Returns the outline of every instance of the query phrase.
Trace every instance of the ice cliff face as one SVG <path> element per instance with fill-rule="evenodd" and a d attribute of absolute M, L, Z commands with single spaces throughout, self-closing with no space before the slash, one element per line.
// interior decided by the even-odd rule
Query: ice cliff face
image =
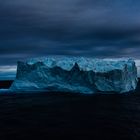
<path fill-rule="evenodd" d="M 136 65 L 137 69 L 137 74 L 140 79 L 140 60 L 135 60 Z"/>
<path fill-rule="evenodd" d="M 80 57 L 49 57 L 45 58 L 41 58 L 31 59 L 25 62 L 18 62 L 17 67 L 17 73 L 16 78 L 12 85 L 10 89 L 12 90 L 21 91 L 39 91 L 37 90 L 44 91 L 64 92 L 83 93 L 88 93 L 86 94 L 101 92 L 111 92 L 122 93 L 131 91 L 135 90 L 135 89 L 137 85 L 137 69 L 135 65 L 135 62 L 131 59 L 95 59 Z"/>

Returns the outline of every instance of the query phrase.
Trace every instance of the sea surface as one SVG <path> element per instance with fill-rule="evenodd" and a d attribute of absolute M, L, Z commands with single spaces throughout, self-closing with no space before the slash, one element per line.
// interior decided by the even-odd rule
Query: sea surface
<path fill-rule="evenodd" d="M 60 139 L 70 140 L 74 139 L 81 140 L 98 140 L 102 139 L 107 140 L 121 140 L 119 139 L 128 140 L 140 140 L 140 83 L 134 93 L 118 95 L 117 94 L 111 95 L 105 94 L 101 95 L 87 95 L 64 93 L 39 93 L 31 94 L 33 93 L 19 94 L 14 94 L 4 93 L 0 94 L 0 140 L 28 140 L 37 139 L 42 140 L 55 139 L 59 140 Z M 11 85 L 8 83 L 7 87 Z"/>

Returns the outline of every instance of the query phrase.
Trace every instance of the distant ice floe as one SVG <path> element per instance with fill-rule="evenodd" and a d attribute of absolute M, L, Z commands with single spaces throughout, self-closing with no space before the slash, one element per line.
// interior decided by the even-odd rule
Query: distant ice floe
<path fill-rule="evenodd" d="M 0 66 L 0 80 L 14 80 L 15 79 L 17 66 L 13 65 L 7 65 L 9 66 L 5 65 L 7 66 Z"/>
<path fill-rule="evenodd" d="M 5 93 L 10 93 L 12 91 L 9 89 L 0 89 L 0 94 Z"/>

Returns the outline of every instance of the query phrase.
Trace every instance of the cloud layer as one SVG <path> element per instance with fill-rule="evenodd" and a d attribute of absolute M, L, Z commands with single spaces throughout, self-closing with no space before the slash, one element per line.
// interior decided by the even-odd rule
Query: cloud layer
<path fill-rule="evenodd" d="M 140 1 L 138 0 L 81 0 L 38 0 L 16 0 L 8 1 L 10 0 L 0 1 L 0 65 L 9 65 L 16 64 L 16 61 L 20 59 L 22 60 L 31 57 L 53 55 L 77 55 L 97 57 L 133 57 L 139 59 L 140 46 Z"/>

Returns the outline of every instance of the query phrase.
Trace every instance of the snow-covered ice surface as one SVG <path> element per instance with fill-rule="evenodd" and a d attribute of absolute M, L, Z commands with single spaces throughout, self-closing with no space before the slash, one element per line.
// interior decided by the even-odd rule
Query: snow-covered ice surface
<path fill-rule="evenodd" d="M 137 69 L 135 63 L 133 59 L 119 58 L 121 59 L 97 59 L 81 57 L 69 57 L 61 56 L 63 57 L 51 56 L 53 57 L 37 58 L 30 59 L 25 62 L 18 61 L 16 78 L 11 87 L 10 90 L 17 91 L 36 91 L 41 90 L 52 92 L 62 92 L 83 93 L 90 94 L 100 92 L 111 92 L 122 93 L 132 91 L 136 89 L 137 83 Z"/>

